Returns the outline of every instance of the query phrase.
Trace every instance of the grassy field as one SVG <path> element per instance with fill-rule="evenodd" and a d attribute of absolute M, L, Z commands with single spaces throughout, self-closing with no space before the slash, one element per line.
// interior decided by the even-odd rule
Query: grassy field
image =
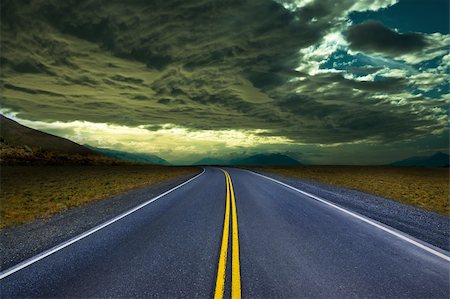
<path fill-rule="evenodd" d="M 67 165 L 63 166 L 39 165 L 30 166 L 16 165 L 2 165 L 0 176 L 0 229 L 10 226 L 31 221 L 37 218 L 45 217 L 58 212 L 90 202 L 96 201 L 128 190 L 150 184 L 154 184 L 169 179 L 188 174 L 193 174 L 199 170 L 193 167 L 169 167 L 146 165 Z"/>
<path fill-rule="evenodd" d="M 317 181 L 323 183 L 361 191 L 398 201 L 449 216 L 449 168 L 443 168 L 387 167 L 337 166 L 301 166 L 299 167 L 261 167 L 252 169 L 271 172 L 290 177 L 295 177 Z"/>

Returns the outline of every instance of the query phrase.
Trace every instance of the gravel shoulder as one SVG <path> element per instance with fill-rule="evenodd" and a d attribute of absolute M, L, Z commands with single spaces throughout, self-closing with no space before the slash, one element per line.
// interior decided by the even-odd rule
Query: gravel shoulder
<path fill-rule="evenodd" d="M 278 180 L 297 188 L 320 197 L 385 224 L 418 239 L 450 252 L 450 217 L 449 217 L 408 205 L 362 192 L 329 185 L 324 184 L 309 180 L 287 177 L 268 172 L 260 171 L 256 172 Z"/>
<path fill-rule="evenodd" d="M 4 270 L 57 245 L 90 229 L 146 201 L 176 186 L 199 173 L 181 176 L 174 179 L 137 189 L 100 201 L 64 211 L 48 218 L 38 219 L 32 222 L 9 228 L 0 230 L 0 244 L 1 270 Z"/>
<path fill-rule="evenodd" d="M 183 176 L 157 184 L 133 190 L 98 202 L 67 210 L 48 218 L 36 220 L 32 222 L 14 227 L 0 230 L 0 245 L 1 269 L 4 270 L 26 259 L 55 246 L 96 226 L 170 189 L 196 175 L 196 174 Z M 308 180 L 287 177 L 260 171 L 258 172 L 310 193 L 317 195 L 335 203 L 404 232 L 412 236 L 442 249 L 449 251 L 450 225 L 450 218 L 391 200 L 358 191 L 327 185 Z"/>

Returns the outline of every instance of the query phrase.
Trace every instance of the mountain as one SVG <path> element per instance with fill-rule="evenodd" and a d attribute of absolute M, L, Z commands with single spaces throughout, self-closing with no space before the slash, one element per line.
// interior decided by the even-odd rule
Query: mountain
<path fill-rule="evenodd" d="M 193 165 L 231 165 L 254 166 L 262 166 L 266 165 L 277 166 L 288 166 L 301 165 L 300 162 L 286 155 L 277 153 L 271 154 L 258 154 L 242 158 L 237 158 L 229 160 L 223 160 L 218 158 L 210 157 L 204 158 L 194 163 Z"/>
<path fill-rule="evenodd" d="M 204 158 L 194 163 L 193 165 L 228 165 L 229 163 L 223 160 L 217 158 L 207 157 L 208 158 Z"/>
<path fill-rule="evenodd" d="M 448 154 L 440 152 L 439 152 L 429 156 L 423 156 L 411 157 L 404 160 L 394 162 L 389 165 L 394 166 L 413 166 L 434 167 L 448 167 L 449 163 L 449 158 L 450 158 Z"/>
<path fill-rule="evenodd" d="M 73 154 L 92 155 L 96 153 L 83 146 L 64 138 L 59 137 L 37 130 L 24 126 L 0 114 L 0 135 L 1 143 L 11 147 L 27 147 L 31 149 L 49 151 L 64 154 Z"/>
<path fill-rule="evenodd" d="M 98 148 L 88 145 L 84 145 L 88 148 L 102 155 L 107 157 L 139 163 L 153 164 L 166 165 L 170 165 L 169 162 L 157 156 L 152 154 L 142 153 L 132 153 L 114 150 L 103 148 Z"/>
<path fill-rule="evenodd" d="M 288 166 L 301 165 L 300 162 L 286 155 L 278 153 L 273 153 L 271 154 L 258 154 L 244 158 L 240 158 L 231 160 L 229 164 L 235 165 L 258 166 Z"/>

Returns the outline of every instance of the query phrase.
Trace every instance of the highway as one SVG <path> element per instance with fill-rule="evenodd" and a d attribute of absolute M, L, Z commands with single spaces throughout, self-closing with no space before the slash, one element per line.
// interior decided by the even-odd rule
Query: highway
<path fill-rule="evenodd" d="M 314 197 L 276 181 L 245 170 L 207 167 L 201 174 L 156 198 L 150 198 L 142 205 L 25 262 L 0 273 L 0 294 L 2 298 L 44 297 L 85 297 L 240 298 L 338 298 L 361 297 L 392 298 L 449 298 L 449 258 L 447 253 L 386 226 L 328 202 L 326 198 Z"/>

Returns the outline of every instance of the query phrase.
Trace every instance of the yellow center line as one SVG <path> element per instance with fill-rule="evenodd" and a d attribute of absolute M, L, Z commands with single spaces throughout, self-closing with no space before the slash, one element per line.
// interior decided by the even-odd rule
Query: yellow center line
<path fill-rule="evenodd" d="M 238 226 L 236 202 L 234 191 L 231 178 L 227 172 L 226 174 L 228 177 L 230 189 L 231 196 L 232 210 L 232 279 L 231 298 L 241 299 L 241 284 L 240 273 L 239 250 Z"/>
<path fill-rule="evenodd" d="M 229 187 L 228 178 L 226 180 L 226 190 L 227 188 L 226 197 L 226 202 L 224 223 L 222 239 L 218 267 L 216 282 L 216 286 L 215 290 L 214 299 L 222 299 L 223 297 L 225 284 L 226 272 L 226 265 L 228 246 L 229 227 L 230 203 L 230 191 Z"/>
<path fill-rule="evenodd" d="M 231 298 L 241 299 L 241 284 L 240 273 L 239 248 L 238 227 L 236 201 L 231 178 L 227 171 L 221 170 L 225 173 L 227 191 L 226 198 L 225 217 L 218 267 L 214 297 L 216 299 L 223 299 L 226 276 L 226 266 L 228 247 L 229 234 L 230 216 L 230 202 L 231 200 L 232 232 L 232 244 L 231 277 L 232 278 L 231 285 Z"/>

